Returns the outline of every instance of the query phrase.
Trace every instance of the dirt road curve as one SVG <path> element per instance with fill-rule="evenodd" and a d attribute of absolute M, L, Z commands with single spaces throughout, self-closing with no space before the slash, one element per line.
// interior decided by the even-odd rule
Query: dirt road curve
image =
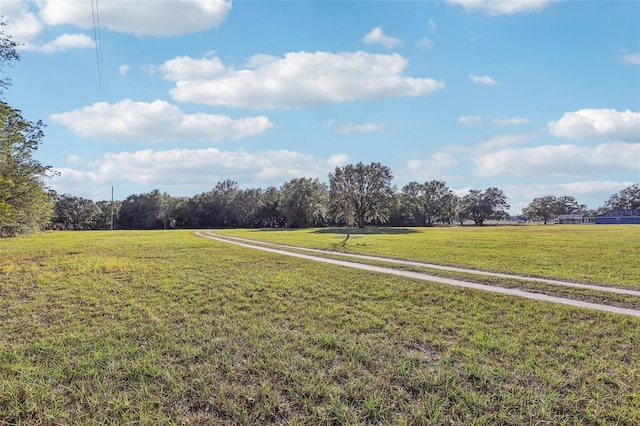
<path fill-rule="evenodd" d="M 446 284 L 459 287 L 469 288 L 520 297 L 530 299 L 556 303 L 631 316 L 640 317 L 640 310 L 629 309 L 553 296 L 516 289 L 493 286 L 446 278 L 418 272 L 406 271 L 348 261 L 326 258 L 289 251 L 286 249 L 292 249 L 336 255 L 342 253 L 310 249 L 258 242 L 234 237 L 221 236 L 208 231 L 197 231 L 196 235 L 202 237 L 243 247 L 253 249 L 320 262 L 358 269 Z M 369 256 L 344 254 L 354 258 L 378 260 L 393 263 L 397 263 L 463 272 L 525 280 L 531 280 L 566 286 L 595 289 L 601 291 L 606 291 L 640 296 L 640 291 L 603 287 L 561 281 L 530 278 L 513 275 L 501 274 L 458 268 L 453 268 L 434 265 Z"/>

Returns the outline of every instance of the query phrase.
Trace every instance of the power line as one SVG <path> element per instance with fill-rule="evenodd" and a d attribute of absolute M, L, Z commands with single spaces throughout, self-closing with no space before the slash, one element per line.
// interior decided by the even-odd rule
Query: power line
<path fill-rule="evenodd" d="M 99 86 L 101 106 L 103 121 L 104 123 L 104 72 L 102 52 L 102 45 L 100 27 L 100 18 L 98 0 L 90 0 L 91 2 L 93 25 L 95 45 L 97 70 Z M 112 184 L 111 189 L 111 213 L 110 228 L 113 232 L 114 226 L 114 188 Z"/>
<path fill-rule="evenodd" d="M 100 100 L 104 103 L 104 77 L 101 42 L 100 25 L 99 11 L 98 0 L 90 0 L 91 2 L 93 24 L 95 45 L 98 78 L 100 94 Z"/>

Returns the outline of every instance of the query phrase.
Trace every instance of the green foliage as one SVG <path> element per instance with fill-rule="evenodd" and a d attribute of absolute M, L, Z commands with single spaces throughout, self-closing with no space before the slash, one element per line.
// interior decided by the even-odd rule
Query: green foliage
<path fill-rule="evenodd" d="M 42 130 L 44 126 L 42 122 L 32 123 L 23 118 L 20 111 L 12 108 L 4 102 L 0 102 L 0 237 L 7 237 L 32 232 L 39 229 L 48 223 L 51 216 L 51 200 L 45 188 L 43 181 L 50 169 L 33 158 L 33 154 L 37 149 L 44 135 Z"/>
<path fill-rule="evenodd" d="M 556 199 L 557 207 L 558 205 L 559 214 L 585 214 L 587 211 L 587 206 L 578 202 L 573 196 L 561 196 Z"/>
<path fill-rule="evenodd" d="M 366 165 L 361 162 L 355 165 L 350 164 L 343 167 L 336 167 L 335 172 L 329 174 L 330 198 L 333 212 L 337 222 L 349 224 L 356 224 L 360 228 L 364 228 L 366 222 L 377 220 L 384 223 L 388 217 L 391 203 L 394 193 L 392 185 L 393 174 L 390 168 L 379 163 L 375 162 Z"/>
<path fill-rule="evenodd" d="M 444 181 L 433 180 L 422 184 L 415 182 L 411 182 L 402 188 L 403 207 L 410 211 L 420 225 L 432 225 L 436 222 L 446 223 L 450 223 L 454 217 L 457 198 L 449 188 Z"/>
<path fill-rule="evenodd" d="M 510 207 L 503 191 L 495 187 L 490 187 L 483 191 L 475 189 L 470 190 L 468 194 L 462 197 L 458 202 L 456 206 L 456 214 L 461 223 L 465 220 L 473 220 L 476 225 L 483 225 L 486 220 L 500 220 L 508 217 L 507 211 Z"/>
<path fill-rule="evenodd" d="M 117 201 L 112 202 L 107 200 L 103 200 L 95 203 L 97 210 L 96 216 L 94 218 L 94 224 L 96 228 L 101 229 L 110 229 L 112 224 L 112 209 L 113 211 L 113 225 L 114 229 L 117 229 L 117 220 L 119 213 L 121 202 Z"/>
<path fill-rule="evenodd" d="M 529 219 L 536 220 L 543 220 L 546 225 L 548 220 L 556 217 L 560 212 L 556 197 L 552 196 L 542 197 L 536 198 L 526 207 L 522 211 L 523 216 Z"/>
<path fill-rule="evenodd" d="M 12 38 L 12 37 L 0 29 L 0 69 L 12 61 L 16 61 L 19 60 L 19 55 L 16 49 L 18 45 Z M 0 79 L 0 95 L 4 94 L 4 90 L 11 84 L 11 80 L 5 77 Z M 0 28 L 5 26 L 6 22 L 0 20 Z"/>
<path fill-rule="evenodd" d="M 629 187 L 624 189 L 617 194 L 613 194 L 610 198 L 605 204 L 605 208 L 610 210 L 617 209 L 621 209 L 640 210 L 640 184 L 634 184 Z"/>
<path fill-rule="evenodd" d="M 640 373 L 634 364 L 640 349 L 640 323 L 638 319 L 478 292 L 288 258 L 197 238 L 184 231 L 45 233 L 0 242 L 0 313 L 0 424 L 223 424 L 610 424 L 631 425 L 640 423 Z M 420 232 L 359 234 L 352 237 L 389 237 L 400 247 L 426 235 Z M 289 231 L 259 235 L 302 235 L 306 231 Z M 307 234 L 307 238 L 336 238 L 336 234 Z M 487 229 L 463 228 L 472 235 Z"/>
<path fill-rule="evenodd" d="M 119 227 L 122 229 L 166 229 L 175 227 L 177 213 L 184 203 L 182 199 L 170 196 L 168 193 L 161 193 L 157 188 L 150 192 L 128 196 L 119 206 L 118 214 Z"/>
<path fill-rule="evenodd" d="M 256 219 L 256 226 L 261 227 L 269 227 L 273 228 L 278 227 L 283 227 L 285 224 L 285 220 L 280 207 L 282 200 L 282 192 L 277 188 L 272 186 L 263 191 L 260 198 L 260 202 Z"/>
<path fill-rule="evenodd" d="M 42 122 L 33 123 L 23 119 L 21 111 L 13 108 L 3 101 L 0 101 L 0 238 L 14 236 L 35 231 L 47 224 L 51 215 L 50 198 L 45 190 L 43 181 L 50 169 L 33 158 L 33 154 L 37 149 L 44 135 Z M 16 50 L 17 44 L 1 30 L 0 32 L 0 70 L 12 60 L 18 60 L 19 56 Z M 10 78 L 0 79 L 0 95 L 10 84 Z M 0 23 L 0 27 L 5 25 L 4 21 Z"/>
<path fill-rule="evenodd" d="M 543 220 L 546 225 L 547 221 L 556 217 L 562 214 L 582 214 L 586 212 L 586 206 L 577 202 L 574 197 L 570 196 L 554 197 L 556 196 L 545 196 L 543 197 L 535 198 L 527 207 L 523 208 L 522 213 L 524 217 L 534 220 Z"/>
<path fill-rule="evenodd" d="M 56 195 L 54 210 L 54 215 L 52 220 L 53 224 L 62 227 L 62 229 L 89 229 L 95 226 L 98 216 L 100 212 L 100 208 L 91 200 L 80 197 L 75 197 L 68 194 Z"/>
<path fill-rule="evenodd" d="M 327 221 L 328 190 L 325 184 L 320 183 L 318 179 L 306 178 L 296 178 L 284 184 L 280 190 L 281 194 L 281 209 L 287 221 L 286 225 L 293 228 L 306 227 L 316 227 L 326 225 Z"/>
<path fill-rule="evenodd" d="M 228 180 L 218 182 L 212 190 L 195 196 L 187 200 L 176 215 L 177 223 L 190 227 L 251 227 L 256 222 L 261 222 L 258 218 L 261 208 L 262 191 L 258 189 L 241 190 L 235 181 Z"/>

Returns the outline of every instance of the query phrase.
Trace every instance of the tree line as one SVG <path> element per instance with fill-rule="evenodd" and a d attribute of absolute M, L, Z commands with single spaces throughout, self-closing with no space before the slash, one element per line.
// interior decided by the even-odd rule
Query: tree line
<path fill-rule="evenodd" d="M 156 189 L 148 193 L 134 194 L 113 205 L 107 201 L 94 202 L 88 199 L 65 194 L 55 196 L 54 211 L 51 226 L 57 229 L 86 229 L 110 227 L 111 211 L 113 207 L 116 229 L 145 229 L 239 227 L 262 228 L 266 227 L 297 228 L 330 226 L 365 227 L 365 225 L 424 226 L 471 220 L 478 226 L 489 220 L 507 219 L 509 206 L 503 191 L 497 188 L 470 191 L 463 197 L 457 197 L 444 181 L 435 180 L 423 183 L 412 182 L 398 191 L 392 184 L 393 174 L 390 168 L 376 162 L 365 164 L 360 162 L 336 168 L 329 176 L 329 185 L 316 178 L 294 178 L 279 187 L 241 189 L 237 182 L 230 180 L 217 183 L 212 190 L 189 197 L 176 197 Z"/>
<path fill-rule="evenodd" d="M 378 163 L 358 164 L 338 167 L 329 176 L 329 185 L 316 178 L 295 178 L 278 187 L 241 189 L 237 182 L 230 180 L 219 182 L 209 191 L 189 197 L 176 197 L 156 189 L 150 192 L 130 195 L 122 201 L 95 201 L 66 194 L 54 195 L 53 217 L 48 227 L 56 229 L 107 229 L 111 227 L 111 209 L 114 211 L 114 228 L 121 229 L 218 228 L 222 227 L 263 228 L 300 228 L 334 226 L 363 227 L 367 225 L 406 226 L 431 226 L 440 224 L 469 223 L 483 226 L 487 221 L 509 219 L 509 205 L 503 191 L 493 186 L 484 190 L 473 189 L 463 196 L 457 196 L 444 181 L 410 182 L 399 190 L 391 184 L 393 176 L 389 168 Z M 572 196 L 547 196 L 536 198 L 514 219 L 522 221 L 531 220 L 547 222 L 562 214 L 594 214 L 611 209 L 640 209 L 640 185 L 633 185 L 614 195 L 597 211 L 589 210 Z"/>

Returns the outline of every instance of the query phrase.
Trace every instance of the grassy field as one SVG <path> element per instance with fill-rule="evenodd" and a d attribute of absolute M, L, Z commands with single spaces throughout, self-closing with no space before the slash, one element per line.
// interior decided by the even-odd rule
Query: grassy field
<path fill-rule="evenodd" d="M 0 424 L 412 424 L 601 424 L 640 425 L 640 319 L 461 289 L 279 256 L 194 237 L 190 231 L 140 232 L 50 232 L 0 242 Z M 638 275 L 638 266 L 628 259 L 638 255 L 637 229 L 629 226 L 624 235 L 615 228 L 583 227 L 602 231 L 583 238 L 561 227 L 536 232 L 524 227 L 525 239 L 559 253 L 552 242 L 562 241 L 573 248 L 561 251 L 581 257 L 583 272 L 564 272 L 560 266 L 545 266 L 554 256 L 546 254 L 533 267 L 518 265 L 530 248 L 519 253 L 514 241 L 509 256 L 501 255 L 482 232 L 500 235 L 501 229 L 454 231 L 462 241 L 448 241 L 444 230 L 411 230 L 353 235 L 346 249 L 428 259 L 421 239 L 430 238 L 428 261 L 481 267 L 483 261 L 493 269 L 569 278 L 579 275 L 590 281 L 634 286 L 634 280 L 617 278 Z M 291 244 L 330 247 L 340 241 L 340 236 L 327 230 L 252 233 Z M 595 271 L 618 243 L 618 269 Z M 507 234 L 494 240 L 498 246 L 516 238 Z M 486 250 L 485 256 L 475 255 L 466 246 Z M 586 252 L 598 248 L 600 257 Z"/>
<path fill-rule="evenodd" d="M 640 226 L 600 225 L 588 226 L 564 225 L 546 226 L 515 226 L 400 228 L 376 228 L 354 229 L 345 247 L 341 246 L 346 230 L 332 228 L 277 231 L 269 230 L 216 230 L 217 233 L 271 242 L 412 260 L 446 265 L 467 267 L 490 271 L 569 280 L 578 282 L 611 285 L 640 289 Z"/>

